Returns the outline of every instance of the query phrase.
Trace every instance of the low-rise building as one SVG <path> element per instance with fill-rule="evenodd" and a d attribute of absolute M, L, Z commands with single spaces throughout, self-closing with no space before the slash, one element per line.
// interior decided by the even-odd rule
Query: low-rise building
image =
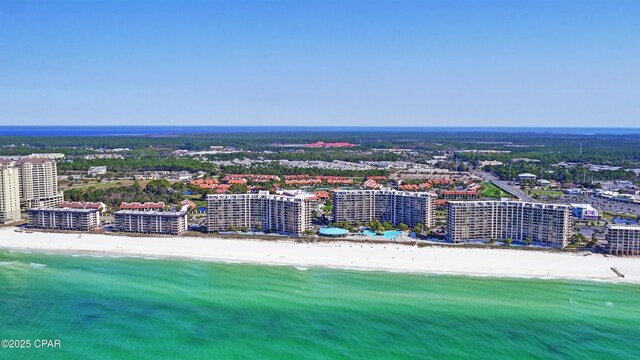
<path fill-rule="evenodd" d="M 97 228 L 100 224 L 100 214 L 98 209 L 83 209 L 61 208 L 48 208 L 33 208 L 28 210 L 28 226 L 32 228 L 45 229 L 71 230 L 78 231 L 88 231 Z"/>
<path fill-rule="evenodd" d="M 88 169 L 87 174 L 87 176 L 92 176 L 105 175 L 107 171 L 107 167 L 105 166 L 92 166 Z"/>
<path fill-rule="evenodd" d="M 174 211 L 170 212 L 156 211 L 118 210 L 114 214 L 115 221 L 114 224 L 114 231 L 122 232 L 162 234 L 173 235 L 179 235 L 183 233 L 187 230 L 187 211 Z"/>
<path fill-rule="evenodd" d="M 608 242 L 608 249 L 610 254 L 617 255 L 640 255 L 640 226 L 636 225 L 633 226 L 629 225 L 608 225 L 606 238 Z"/>
<path fill-rule="evenodd" d="M 99 210 L 101 214 L 105 213 L 107 209 L 107 205 L 102 202 L 75 202 L 65 201 L 60 204 L 60 208 L 83 209 L 95 209 Z"/>
<path fill-rule="evenodd" d="M 536 184 L 537 177 L 535 174 L 527 173 L 522 173 L 518 175 L 518 178 L 521 184 L 529 183 L 530 184 Z"/>
<path fill-rule="evenodd" d="M 583 220 L 595 220 L 599 219 L 599 213 L 597 209 L 593 208 L 591 204 L 570 204 L 572 211 L 572 215 L 577 218 Z"/>

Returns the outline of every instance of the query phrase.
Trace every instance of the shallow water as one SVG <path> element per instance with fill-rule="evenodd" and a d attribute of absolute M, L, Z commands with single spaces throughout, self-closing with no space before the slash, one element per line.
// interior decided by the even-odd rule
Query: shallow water
<path fill-rule="evenodd" d="M 0 359 L 57 359 L 80 358 L 105 359 L 202 359 L 207 358 L 314 359 L 359 358 L 363 359 L 450 358 L 509 359 L 513 358 L 634 359 L 640 357 L 640 285 L 577 281 L 505 279 L 420 275 L 307 268 L 221 264 L 200 261 L 72 256 L 0 252 L 0 315 L 2 339 L 60 339 L 61 349 L 0 349 Z"/>

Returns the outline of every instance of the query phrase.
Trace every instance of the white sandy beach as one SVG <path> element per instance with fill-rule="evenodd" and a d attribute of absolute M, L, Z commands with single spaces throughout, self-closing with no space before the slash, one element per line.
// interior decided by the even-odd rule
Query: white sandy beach
<path fill-rule="evenodd" d="M 270 241 L 188 237 L 136 237 L 79 233 L 71 233 L 15 232 L 13 227 L 0 228 L 0 248 L 46 252 L 83 253 L 99 254 L 107 256 L 133 256 L 190 258 L 222 262 L 270 264 L 310 267 L 321 267 L 402 272 L 531 278 L 557 278 L 614 281 L 640 283 L 640 258 L 613 257 L 594 254 L 590 255 L 553 252 L 494 249 L 439 247 L 419 247 L 404 245 L 372 244 L 340 242 L 300 243 L 284 240 Z M 612 266 L 626 276 L 621 279 L 612 271 Z"/>

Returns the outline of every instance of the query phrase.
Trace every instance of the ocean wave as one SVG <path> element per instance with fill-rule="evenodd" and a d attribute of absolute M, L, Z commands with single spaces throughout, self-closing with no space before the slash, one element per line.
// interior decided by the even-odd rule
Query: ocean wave
<path fill-rule="evenodd" d="M 42 267 L 46 267 L 48 265 L 37 263 L 32 262 L 28 264 L 32 267 L 38 268 Z"/>
<path fill-rule="evenodd" d="M 308 267 L 294 266 L 295 269 L 299 271 L 306 271 L 310 269 Z"/>

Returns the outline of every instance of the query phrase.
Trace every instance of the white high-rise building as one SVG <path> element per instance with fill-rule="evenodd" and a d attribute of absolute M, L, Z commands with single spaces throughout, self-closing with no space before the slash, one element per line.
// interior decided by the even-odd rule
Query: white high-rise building
<path fill-rule="evenodd" d="M 609 225 L 607 231 L 607 237 L 609 253 L 615 255 L 640 255 L 640 226 L 636 225 Z"/>
<path fill-rule="evenodd" d="M 339 190 L 334 192 L 333 209 L 334 221 L 339 222 L 343 221 L 365 223 L 377 219 L 382 222 L 388 222 L 394 225 L 405 224 L 411 227 L 420 224 L 431 228 L 434 224 L 434 203 L 435 194 L 427 192 L 406 192 L 387 189 L 381 190 Z"/>
<path fill-rule="evenodd" d="M 20 202 L 26 207 L 55 207 L 60 205 L 63 200 L 63 194 L 58 190 L 57 175 L 57 165 L 55 160 L 43 158 L 24 158 L 15 162 L 15 165 L 18 170 L 20 193 Z"/>
<path fill-rule="evenodd" d="M 246 228 L 251 230 L 268 231 L 298 235 L 302 234 L 311 227 L 311 214 L 312 206 L 308 197 L 300 196 L 291 196 L 270 194 L 266 191 L 262 191 L 257 194 L 219 194 L 207 196 L 207 227 L 209 232 Z"/>
<path fill-rule="evenodd" d="M 509 238 L 516 241 L 522 241 L 529 239 L 533 242 L 542 242 L 554 247 L 562 248 L 566 246 L 571 233 L 570 205 L 549 204 L 517 201 L 448 201 L 447 230 L 449 240 L 455 243 L 466 242 L 472 240 L 480 240 L 487 241 L 491 239 L 502 240 Z"/>
<path fill-rule="evenodd" d="M 6 224 L 17 221 L 21 219 L 20 208 L 19 183 L 18 169 L 13 165 L 15 165 L 13 161 L 0 161 L 0 224 Z"/>

